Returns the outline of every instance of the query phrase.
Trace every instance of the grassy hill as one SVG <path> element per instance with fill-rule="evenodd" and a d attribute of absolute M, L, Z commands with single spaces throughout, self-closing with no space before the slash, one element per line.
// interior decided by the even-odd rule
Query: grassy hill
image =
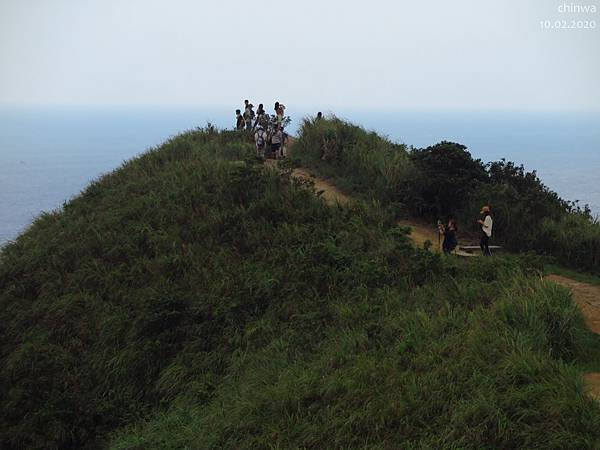
<path fill-rule="evenodd" d="M 600 342 L 586 328 L 566 289 L 539 279 L 540 259 L 530 256 L 461 261 L 414 248 L 405 229 L 397 225 L 394 202 L 360 200 L 346 206 L 330 207 L 305 183 L 261 164 L 253 158 L 253 146 L 246 134 L 205 129 L 184 133 L 96 181 L 61 210 L 43 216 L 0 254 L 0 449 L 85 448 L 141 449 L 380 448 L 597 448 L 600 442 L 600 406 L 585 395 L 580 374 L 600 360 Z M 404 171 L 386 177 L 402 187 Z M 408 161 L 409 156 L 401 151 L 392 157 Z"/>
<path fill-rule="evenodd" d="M 536 174 L 505 160 L 486 163 L 473 158 L 464 145 L 452 142 L 442 142 L 424 149 L 417 149 L 397 144 L 348 122 L 333 117 L 326 120 L 304 120 L 292 157 L 295 164 L 310 168 L 327 177 L 349 192 L 368 200 L 374 199 L 391 208 L 399 215 L 408 215 L 429 221 L 434 228 L 437 219 L 445 221 L 451 216 L 457 219 L 461 230 L 479 232 L 475 221 L 483 204 L 490 204 L 494 212 L 494 241 L 515 252 L 534 251 L 566 266 L 600 275 L 600 224 L 588 208 L 565 201 L 543 184 Z"/>

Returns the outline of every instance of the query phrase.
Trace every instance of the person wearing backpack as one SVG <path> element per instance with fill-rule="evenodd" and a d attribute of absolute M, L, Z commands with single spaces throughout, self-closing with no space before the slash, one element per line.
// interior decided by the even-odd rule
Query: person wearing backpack
<path fill-rule="evenodd" d="M 257 156 L 264 158 L 265 156 L 266 139 L 267 137 L 266 133 L 264 129 L 261 125 L 259 125 L 254 137 L 256 146 Z"/>
<path fill-rule="evenodd" d="M 271 151 L 273 154 L 275 159 L 278 159 L 281 155 L 281 149 L 284 137 L 282 132 L 279 126 L 276 126 L 276 128 L 271 135 L 270 141 L 271 143 Z"/>
<path fill-rule="evenodd" d="M 260 103 L 256 112 L 256 118 L 254 123 L 253 128 L 257 128 L 259 125 L 263 127 L 263 130 L 267 124 L 265 119 L 266 113 L 264 109 L 262 102 L 261 105 Z"/>
<path fill-rule="evenodd" d="M 244 118 L 247 131 L 252 129 L 252 125 L 255 114 L 253 110 L 253 105 L 250 103 L 248 103 L 245 110 L 244 114 Z"/>
<path fill-rule="evenodd" d="M 491 252 L 489 248 L 489 241 L 492 236 L 493 220 L 491 214 L 491 208 L 487 205 L 482 207 L 480 214 L 482 214 L 484 218 L 483 220 L 479 219 L 477 222 L 481 225 L 481 232 L 480 247 L 484 256 L 491 256 Z"/>
<path fill-rule="evenodd" d="M 287 152 L 288 134 L 283 130 L 282 126 L 281 131 L 282 140 L 280 153 L 282 158 L 286 158 L 287 156 Z"/>

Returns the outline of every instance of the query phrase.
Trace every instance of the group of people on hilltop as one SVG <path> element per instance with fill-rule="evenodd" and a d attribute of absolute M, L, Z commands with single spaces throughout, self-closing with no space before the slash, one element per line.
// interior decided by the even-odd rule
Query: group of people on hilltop
<path fill-rule="evenodd" d="M 490 206 L 487 205 L 482 207 L 480 212 L 481 216 L 477 221 L 480 227 L 481 232 L 480 237 L 480 246 L 483 256 L 491 256 L 491 251 L 489 247 L 489 241 L 492 236 L 493 222 Z M 439 235 L 443 237 L 442 249 L 445 254 L 450 254 L 454 251 L 458 244 L 457 237 L 458 228 L 456 219 L 451 217 L 446 226 L 439 221 L 438 222 L 438 229 Z"/>
<path fill-rule="evenodd" d="M 243 130 L 254 131 L 254 138 L 256 146 L 257 155 L 264 158 L 268 152 L 275 159 L 286 157 L 286 149 L 287 135 L 283 129 L 289 122 L 289 118 L 285 118 L 285 106 L 279 102 L 275 102 L 274 107 L 275 115 L 269 115 L 264 109 L 263 103 L 259 104 L 258 109 L 254 111 L 254 106 L 246 99 L 244 102 L 244 112 L 242 113 L 240 109 L 236 109 L 236 130 Z"/>

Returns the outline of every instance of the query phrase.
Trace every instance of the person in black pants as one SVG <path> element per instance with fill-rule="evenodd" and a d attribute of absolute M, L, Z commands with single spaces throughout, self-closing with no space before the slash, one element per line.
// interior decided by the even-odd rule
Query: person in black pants
<path fill-rule="evenodd" d="M 480 212 L 483 216 L 483 220 L 479 218 L 478 222 L 481 226 L 481 232 L 480 247 L 484 256 L 491 256 L 491 252 L 489 248 L 489 241 L 492 235 L 493 221 L 491 214 L 491 208 L 488 206 L 484 206 Z"/>

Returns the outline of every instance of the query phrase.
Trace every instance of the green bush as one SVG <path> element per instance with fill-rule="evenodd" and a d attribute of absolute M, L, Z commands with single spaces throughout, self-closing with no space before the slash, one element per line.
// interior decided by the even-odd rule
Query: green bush
<path fill-rule="evenodd" d="M 600 223 L 596 220 L 591 219 L 587 213 L 574 212 L 555 220 L 544 218 L 541 225 L 539 234 L 536 238 L 535 245 L 540 251 L 553 256 L 559 262 L 565 265 L 579 268 L 600 274 Z"/>
<path fill-rule="evenodd" d="M 412 188 L 415 192 L 414 196 L 422 199 L 422 207 L 416 210 L 419 215 L 431 218 L 447 217 L 464 210 L 471 201 L 471 197 L 479 185 L 488 181 L 488 176 L 483 165 L 480 160 L 474 160 L 464 145 L 444 141 L 440 143 L 425 149 L 415 149 L 410 154 L 410 158 L 420 170 L 422 176 L 415 179 Z"/>

